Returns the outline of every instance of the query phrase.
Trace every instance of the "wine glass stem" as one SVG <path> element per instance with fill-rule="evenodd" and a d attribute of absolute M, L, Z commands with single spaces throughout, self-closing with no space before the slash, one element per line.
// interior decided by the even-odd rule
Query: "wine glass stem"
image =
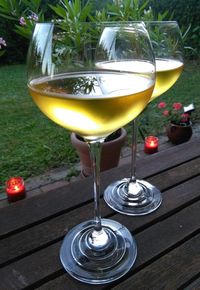
<path fill-rule="evenodd" d="M 132 142 L 131 146 L 132 144 L 131 151 L 131 163 L 130 178 L 129 183 L 134 182 L 136 182 L 136 161 L 137 145 L 137 121 L 138 120 L 134 119 L 131 124 L 132 124 Z"/>
<path fill-rule="evenodd" d="M 101 219 L 100 210 L 100 168 L 101 152 L 102 142 L 91 142 L 87 143 L 89 144 L 90 153 L 92 164 L 93 169 L 94 187 L 94 219 L 95 223 L 94 230 L 100 232 L 102 229 Z"/>

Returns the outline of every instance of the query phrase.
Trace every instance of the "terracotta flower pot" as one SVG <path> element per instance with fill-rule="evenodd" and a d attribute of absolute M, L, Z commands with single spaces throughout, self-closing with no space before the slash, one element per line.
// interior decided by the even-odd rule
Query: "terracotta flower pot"
<path fill-rule="evenodd" d="M 120 129 L 121 133 L 117 138 L 110 141 L 107 141 L 103 143 L 102 148 L 101 161 L 100 170 L 103 171 L 113 168 L 118 166 L 120 157 L 121 149 L 123 145 L 124 145 L 126 140 L 127 134 L 126 130 L 123 128 Z M 92 167 L 90 158 L 89 149 L 87 143 L 83 141 L 74 133 L 72 133 L 71 136 L 71 140 L 72 144 L 76 149 L 79 156 L 82 168 L 82 175 L 84 176 L 88 176 L 92 175 Z"/>
<path fill-rule="evenodd" d="M 169 124 L 166 129 L 167 133 L 167 135 L 169 139 L 173 144 L 177 145 L 188 141 L 191 137 L 193 132 L 192 131 L 192 124 L 191 121 L 189 125 L 182 126 L 184 125 L 179 125 L 172 123 Z"/>

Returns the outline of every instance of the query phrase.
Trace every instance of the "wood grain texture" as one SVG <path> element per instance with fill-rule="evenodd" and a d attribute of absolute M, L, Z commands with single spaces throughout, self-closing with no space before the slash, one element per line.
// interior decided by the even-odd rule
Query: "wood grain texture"
<path fill-rule="evenodd" d="M 64 236 L 70 228 L 83 221 L 93 217 L 92 177 L 50 191 L 44 194 L 20 201 L 10 206 L 0 209 L 0 290 L 22 289 L 57 290 L 94 289 L 98 290 L 103 289 L 127 290 L 132 289 L 165 290 L 184 289 L 188 290 L 199 289 L 200 281 L 200 174 L 200 141 L 189 142 L 141 159 L 138 165 L 138 174 L 157 186 L 162 192 L 163 202 L 157 211 L 146 216 L 132 217 L 116 213 L 106 205 L 102 198 L 100 202 L 102 217 L 111 218 L 118 221 L 127 227 L 135 237 L 138 247 L 138 256 L 134 265 L 127 275 L 111 284 L 95 286 L 81 283 L 72 278 L 64 271 L 59 258 L 59 251 Z M 129 171 L 129 165 L 124 166 L 102 173 L 102 189 L 115 180 L 124 177 Z"/>

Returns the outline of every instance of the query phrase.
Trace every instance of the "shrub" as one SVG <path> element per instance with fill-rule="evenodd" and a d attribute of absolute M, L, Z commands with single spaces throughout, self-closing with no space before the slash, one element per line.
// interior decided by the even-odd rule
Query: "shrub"
<path fill-rule="evenodd" d="M 0 36 L 4 38 L 6 40 L 7 46 L 5 52 L 1 58 L 0 62 L 2 63 L 0 64 L 9 64 L 24 63 L 26 59 L 25 57 L 27 50 L 28 45 L 28 41 L 22 37 L 18 35 L 16 35 L 16 33 L 13 29 L 13 22 L 9 20 L 5 19 L 4 21 L 0 21 Z"/>
<path fill-rule="evenodd" d="M 0 0 L 0 35 L 6 39 L 8 44 L 6 52 L 1 59 L 3 63 L 14 63 L 24 61 L 24 56 L 27 50 L 28 42 L 30 38 L 36 21 L 42 21 L 54 18 L 54 19 L 63 18 L 70 26 L 79 21 L 86 21 L 90 20 L 95 21 L 122 20 L 132 21 L 137 20 L 168 20 L 172 19 L 178 21 L 184 36 L 184 44 L 187 49 L 186 56 L 191 57 L 196 57 L 200 52 L 200 44 L 199 40 L 200 34 L 200 26 L 199 24 L 200 16 L 198 12 L 200 9 L 200 2 L 196 0 L 173 0 L 169 1 L 161 0 L 104 0 L 101 1 L 95 0 L 50 0 L 20 0 Z M 16 38 L 16 32 L 18 35 Z"/>
<path fill-rule="evenodd" d="M 152 8 L 156 14 L 163 13 L 167 9 L 173 12 L 172 19 L 177 21 L 179 24 L 183 33 L 189 28 L 188 32 L 184 38 L 184 44 L 186 48 L 192 48 L 186 50 L 186 56 L 195 58 L 200 55 L 200 40 L 199 42 L 200 34 L 200 13 L 199 15 L 200 7 L 200 1 L 196 0 L 173 0 L 169 1 L 163 0 L 150 0 L 150 4 Z"/>
<path fill-rule="evenodd" d="M 1 59 L 1 63 L 15 63 L 24 62 L 26 58 L 24 57 L 26 54 L 29 40 L 32 34 L 32 33 L 36 20 L 43 21 L 44 19 L 44 11 L 42 7 L 42 0 L 30 0 L 32 1 L 24 0 L 19 1 L 17 0 L 9 0 L 11 1 L 4 0 L 0 0 L 0 33 L 7 41 L 7 48 L 6 52 Z M 22 18 L 23 18 L 26 25 L 23 25 Z M 38 15 L 38 19 L 33 17 Z"/>

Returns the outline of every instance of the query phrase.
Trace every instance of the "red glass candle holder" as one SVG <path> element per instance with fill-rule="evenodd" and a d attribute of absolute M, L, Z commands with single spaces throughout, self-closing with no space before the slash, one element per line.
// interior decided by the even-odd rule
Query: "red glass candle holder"
<path fill-rule="evenodd" d="M 158 152 L 158 138 L 154 136 L 149 136 L 145 138 L 144 151 L 144 152 L 148 154 L 152 154 Z"/>
<path fill-rule="evenodd" d="M 9 202 L 14 202 L 16 201 L 24 198 L 26 194 L 24 181 L 23 178 L 19 177 L 11 177 L 10 179 L 6 181 L 6 189 L 7 197 Z"/>

